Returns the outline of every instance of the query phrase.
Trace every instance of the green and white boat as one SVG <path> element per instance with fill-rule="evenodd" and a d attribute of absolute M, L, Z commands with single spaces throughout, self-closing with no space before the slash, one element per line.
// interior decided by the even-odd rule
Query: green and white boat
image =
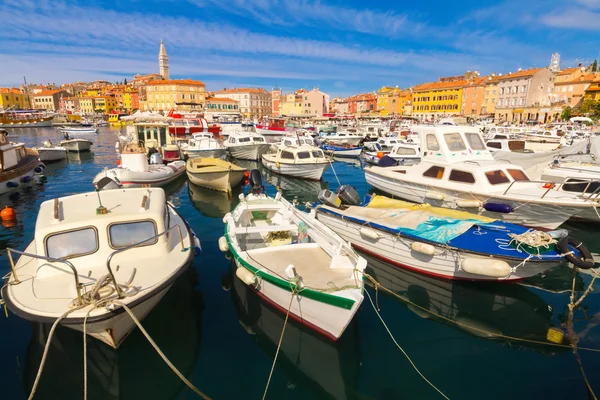
<path fill-rule="evenodd" d="M 218 241 L 222 251 L 230 251 L 237 265 L 236 274 L 243 282 L 253 288 L 263 300 L 271 304 L 294 319 L 333 340 L 340 338 L 363 301 L 363 272 L 367 261 L 361 257 L 339 236 L 314 218 L 314 214 L 304 213 L 298 210 L 278 193 L 273 199 L 261 193 L 258 188 L 262 185 L 253 184 L 253 173 L 250 180 L 254 187 L 253 192 L 246 197 L 242 193 L 238 206 L 224 217 L 225 235 Z"/>

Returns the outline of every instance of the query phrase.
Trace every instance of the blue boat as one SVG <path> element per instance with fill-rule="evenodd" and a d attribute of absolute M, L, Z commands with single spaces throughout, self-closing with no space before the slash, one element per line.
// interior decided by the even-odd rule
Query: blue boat
<path fill-rule="evenodd" d="M 347 147 L 331 145 L 324 144 L 322 147 L 325 152 L 334 156 L 338 157 L 353 158 L 357 158 L 361 156 L 362 150 L 362 146 Z"/>

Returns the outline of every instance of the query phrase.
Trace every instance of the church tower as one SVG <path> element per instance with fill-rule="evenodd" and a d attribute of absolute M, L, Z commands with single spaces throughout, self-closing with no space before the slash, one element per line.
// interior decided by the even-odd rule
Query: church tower
<path fill-rule="evenodd" d="M 161 39 L 159 55 L 158 59 L 159 61 L 159 71 L 162 76 L 163 79 L 168 80 L 169 78 L 168 56 L 167 55 L 163 41 Z"/>

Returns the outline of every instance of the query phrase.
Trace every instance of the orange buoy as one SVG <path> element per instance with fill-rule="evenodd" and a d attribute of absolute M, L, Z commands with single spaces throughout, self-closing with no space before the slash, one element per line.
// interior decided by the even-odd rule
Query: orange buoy
<path fill-rule="evenodd" d="M 382 158 L 384 155 L 384 153 L 382 152 L 378 152 L 377 154 L 377 158 Z"/>
<path fill-rule="evenodd" d="M 249 175 L 249 171 L 245 171 L 244 173 L 244 177 L 247 178 L 248 178 L 250 174 Z"/>
<path fill-rule="evenodd" d="M 116 165 L 121 165 L 121 161 L 119 158 L 116 162 Z"/>
<path fill-rule="evenodd" d="M 0 217 L 2 221 L 12 221 L 16 220 L 16 213 L 13 209 L 8 206 L 4 206 L 6 207 L 0 211 Z"/>

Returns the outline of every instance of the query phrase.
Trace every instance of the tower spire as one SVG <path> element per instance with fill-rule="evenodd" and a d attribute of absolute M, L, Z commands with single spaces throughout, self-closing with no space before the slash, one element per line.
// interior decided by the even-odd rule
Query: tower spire
<path fill-rule="evenodd" d="M 168 80 L 169 78 L 169 73 L 168 58 L 164 44 L 162 38 L 160 43 L 159 58 L 158 56 L 159 64 L 159 72 L 163 79 Z"/>

